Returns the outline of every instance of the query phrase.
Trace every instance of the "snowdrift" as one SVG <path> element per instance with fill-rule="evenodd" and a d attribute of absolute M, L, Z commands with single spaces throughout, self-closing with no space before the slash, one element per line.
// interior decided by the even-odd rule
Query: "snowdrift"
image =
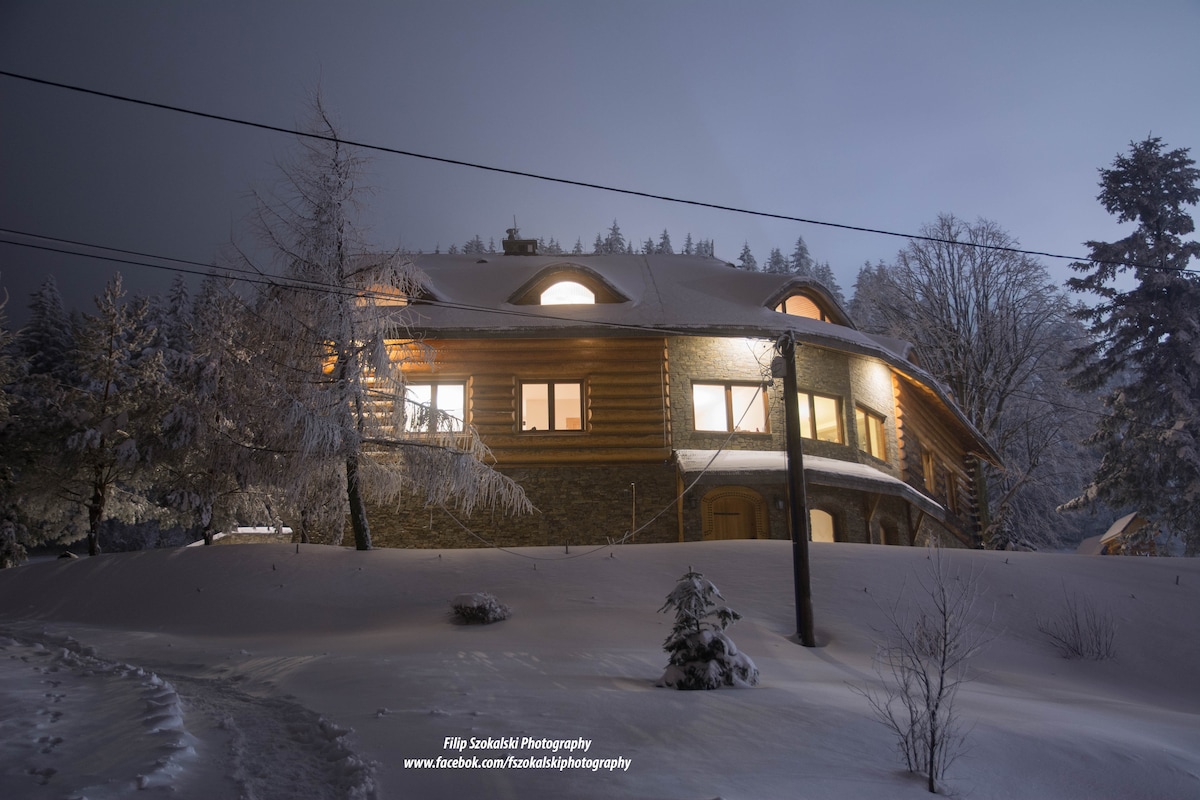
<path fill-rule="evenodd" d="M 888 604 L 918 599 L 928 553 L 915 549 L 825 543 L 811 546 L 818 648 L 796 645 L 789 542 L 743 541 L 572 550 L 368 551 L 289 545 L 243 545 L 156 551 L 34 564 L 0 572 L 0 797 L 119 797 L 137 787 L 178 797 L 358 797 L 765 798 L 926 798 L 922 783 L 903 771 L 890 738 L 855 690 L 878 681 L 872 662 Z M 972 665 L 957 707 L 970 732 L 968 755 L 951 767 L 947 789 L 974 798 L 1112 798 L 1200 796 L 1200 563 L 1190 560 L 949 551 L 952 568 L 978 570 L 993 640 Z M 688 566 L 706 575 L 741 614 L 736 642 L 761 671 L 758 687 L 684 693 L 653 686 L 668 661 L 661 648 L 672 619 L 656 610 Z M 1116 657 L 1105 661 L 1066 660 L 1037 628 L 1037 620 L 1060 612 L 1065 592 L 1113 616 Z M 484 592 L 501 597 L 513 615 L 498 625 L 456 625 L 449 605 L 460 594 Z"/>

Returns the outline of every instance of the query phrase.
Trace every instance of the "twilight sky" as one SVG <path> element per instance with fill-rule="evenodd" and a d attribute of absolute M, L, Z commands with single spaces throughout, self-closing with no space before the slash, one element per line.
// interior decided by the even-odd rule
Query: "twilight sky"
<path fill-rule="evenodd" d="M 993 219 L 1030 249 L 1081 256 L 1085 239 L 1116 239 L 1123 228 L 1096 203 L 1098 169 L 1151 132 L 1173 147 L 1200 147 L 1200 67 L 1194 39 L 1200 24 L 1199 0 L 1091 0 L 766 2 L 572 1 L 520 2 L 33 2 L 5 0 L 0 5 L 0 70 L 290 128 L 305 122 L 308 98 L 318 86 L 347 138 L 431 155 L 759 211 L 912 234 L 942 212 Z M 270 188 L 294 143 L 284 135 L 113 101 L 0 76 L 0 228 L 210 263 L 222 245 L 241 233 L 251 189 Z M 761 264 L 773 246 L 787 253 L 802 235 L 816 259 L 829 261 L 848 295 L 860 265 L 894 256 L 903 239 L 667 203 L 378 153 L 367 168 L 373 193 L 363 214 L 376 246 L 442 251 L 477 234 L 500 241 L 515 215 L 524 236 L 590 243 L 615 220 L 636 244 L 667 229 L 678 250 L 687 235 L 714 239 L 717 256 L 733 262 L 747 241 Z M 53 272 L 69 305 L 91 310 L 90 299 L 118 267 L 131 287 L 156 292 L 170 283 L 172 273 L 14 246 L 27 238 L 0 231 L 0 283 L 10 292 L 9 322 L 22 323 L 29 294 Z M 1069 275 L 1066 260 L 1043 260 L 1056 281 Z"/>

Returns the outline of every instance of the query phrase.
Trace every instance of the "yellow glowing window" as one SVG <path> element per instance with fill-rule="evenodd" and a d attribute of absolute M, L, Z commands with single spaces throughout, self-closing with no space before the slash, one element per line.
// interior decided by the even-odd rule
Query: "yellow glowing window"
<path fill-rule="evenodd" d="M 799 392 L 799 408 L 802 437 L 843 444 L 845 440 L 842 428 L 840 404 L 839 398 L 809 393 Z"/>
<path fill-rule="evenodd" d="M 856 420 L 859 438 L 858 443 L 860 449 L 878 459 L 887 460 L 885 424 L 884 418 L 860 407 L 856 411 Z"/>
<path fill-rule="evenodd" d="M 810 540 L 816 542 L 832 542 L 836 541 L 835 521 L 832 515 L 825 511 L 813 508 L 810 512 Z"/>
<path fill-rule="evenodd" d="M 774 308 L 779 312 L 828 322 L 827 314 L 810 298 L 800 293 L 787 298 Z"/>
<path fill-rule="evenodd" d="M 529 432 L 564 431 L 579 431 L 583 429 L 582 384 L 577 382 L 527 382 L 521 384 L 521 430 Z"/>
<path fill-rule="evenodd" d="M 715 383 L 695 383 L 693 387 L 693 407 L 696 431 L 767 433 L 767 398 L 761 387 L 755 384 Z"/>
<path fill-rule="evenodd" d="M 541 305 L 595 304 L 595 293 L 581 284 L 573 281 L 559 281 L 541 293 Z"/>

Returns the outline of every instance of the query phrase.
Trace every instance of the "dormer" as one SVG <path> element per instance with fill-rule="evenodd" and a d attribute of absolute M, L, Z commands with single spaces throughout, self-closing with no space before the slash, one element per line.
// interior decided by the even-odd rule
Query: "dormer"
<path fill-rule="evenodd" d="M 509 302 L 515 305 L 585 305 L 629 302 L 627 298 L 597 272 L 581 265 L 572 263 L 560 263 L 549 266 L 521 287 L 510 297 Z"/>
<path fill-rule="evenodd" d="M 849 327 L 854 327 L 840 306 L 819 285 L 807 280 L 801 279 L 791 281 L 768 299 L 767 306 L 778 312 L 791 315 Z"/>

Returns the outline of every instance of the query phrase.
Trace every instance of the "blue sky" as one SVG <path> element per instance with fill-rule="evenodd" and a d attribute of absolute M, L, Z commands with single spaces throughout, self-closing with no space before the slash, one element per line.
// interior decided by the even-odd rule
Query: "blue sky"
<path fill-rule="evenodd" d="M 912 233 L 943 212 L 993 219 L 1030 249 L 1075 255 L 1087 239 L 1116 239 L 1122 230 L 1097 204 L 1097 169 L 1150 133 L 1176 148 L 1200 146 L 1199 62 L 1194 55 L 1200 2 L 949 2 L 444 2 L 440 3 L 182 2 L 49 3 L 8 0 L 0 7 L 0 70 L 287 127 L 303 124 L 309 96 L 318 87 L 348 138 L 449 158 L 772 213 Z M 270 188 L 293 143 L 284 136 L 0 78 L 0 227 L 207 262 L 239 231 L 254 189 Z M 718 256 L 733 261 L 747 241 L 761 263 L 772 246 L 788 251 L 801 235 L 816 259 L 829 261 L 847 294 L 861 264 L 893 257 L 902 239 L 677 205 L 377 153 L 367 169 L 373 192 L 363 213 L 374 244 L 430 251 L 480 235 L 500 239 L 515 214 L 523 234 L 589 244 L 617 218 L 626 237 L 638 242 L 668 229 L 677 248 L 688 234 L 714 239 Z M 0 244 L 0 281 L 10 292 L 9 316 L 20 323 L 29 293 L 52 271 L 71 305 L 87 306 L 115 265 Z M 126 283 L 154 292 L 170 282 L 168 274 L 125 265 Z M 1068 277 L 1067 261 L 1046 260 L 1056 281 Z"/>

